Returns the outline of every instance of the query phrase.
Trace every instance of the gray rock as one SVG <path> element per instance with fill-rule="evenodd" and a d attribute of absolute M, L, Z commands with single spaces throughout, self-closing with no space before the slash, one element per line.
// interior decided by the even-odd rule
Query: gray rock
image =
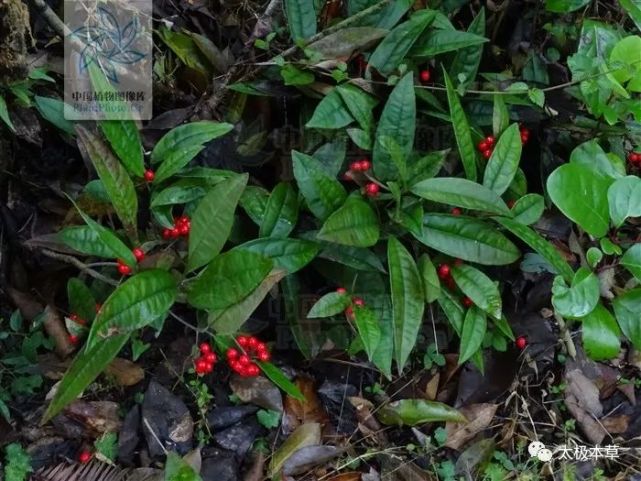
<path fill-rule="evenodd" d="M 140 440 L 139 434 L 140 420 L 140 407 L 136 404 L 127 414 L 121 427 L 118 438 L 118 457 L 119 461 L 125 464 L 132 464 L 135 450 Z"/>
<path fill-rule="evenodd" d="M 216 443 L 223 448 L 235 452 L 239 457 L 243 457 L 248 451 L 261 430 L 261 426 L 256 419 L 251 419 L 244 422 L 238 423 L 224 430 L 214 434 L 213 438 Z"/>
<path fill-rule="evenodd" d="M 239 476 L 238 471 L 239 467 L 233 452 L 210 448 L 203 451 L 203 457 L 200 475 L 203 481 L 239 481 Z"/>
<path fill-rule="evenodd" d="M 226 407 L 220 407 L 213 410 L 207 415 L 207 421 L 211 429 L 215 431 L 231 426 L 246 417 L 255 413 L 259 409 L 255 406 L 230 406 Z"/>

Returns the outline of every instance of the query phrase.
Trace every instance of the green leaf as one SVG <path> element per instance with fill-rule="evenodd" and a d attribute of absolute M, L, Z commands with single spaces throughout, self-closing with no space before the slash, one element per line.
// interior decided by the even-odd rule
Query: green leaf
<path fill-rule="evenodd" d="M 290 183 L 281 182 L 273 190 L 267 203 L 264 214 L 259 233 L 260 237 L 271 237 L 284 238 L 288 236 L 295 226 L 298 219 L 298 212 L 299 208 L 298 195 Z"/>
<path fill-rule="evenodd" d="M 202 479 L 192 466 L 188 463 L 179 455 L 173 452 L 168 452 L 166 462 L 164 476 L 164 481 L 202 481 Z"/>
<path fill-rule="evenodd" d="M 192 271 L 208 263 L 220 252 L 230 234 L 234 219 L 234 213 L 238 202 L 246 185 L 248 178 L 248 174 L 242 174 L 226 180 L 214 186 L 198 205 L 191 220 L 191 229 L 189 238 L 188 271 Z"/>
<path fill-rule="evenodd" d="M 595 268 L 599 264 L 603 258 L 603 252 L 599 248 L 595 247 L 590 247 L 586 252 L 586 260 L 588 264 L 591 268 Z"/>
<path fill-rule="evenodd" d="M 578 164 L 589 169 L 602 176 L 608 177 L 615 179 L 626 176 L 626 166 L 617 155 L 610 155 L 606 154 L 596 140 L 591 140 L 579 145 L 571 152 L 570 159 L 570 163 L 574 164 Z"/>
<path fill-rule="evenodd" d="M 269 273 L 273 266 L 272 260 L 259 254 L 246 250 L 234 250 L 216 256 L 188 288 L 187 299 L 190 304 L 201 309 L 223 309 L 239 302 L 256 289 Z"/>
<path fill-rule="evenodd" d="M 309 318 L 324 318 L 333 316 L 344 312 L 347 307 L 351 305 L 352 301 L 350 296 L 344 293 L 332 292 L 321 297 L 312 307 L 307 316 Z"/>
<path fill-rule="evenodd" d="M 301 269 L 314 259 L 320 250 L 320 245 L 314 242 L 300 239 L 284 239 L 264 238 L 262 239 L 255 239 L 235 247 L 234 250 L 241 250 L 254 252 L 273 260 L 274 267 L 286 270 L 289 275 Z"/>
<path fill-rule="evenodd" d="M 77 126 L 79 146 L 86 151 L 93 164 L 118 216 L 131 237 L 136 238 L 138 201 L 134 185 L 126 171 L 103 142 L 96 136 L 81 126 Z"/>
<path fill-rule="evenodd" d="M 622 251 L 621 247 L 617 244 L 616 244 L 606 237 L 600 239 L 599 243 L 602 251 L 607 255 L 621 255 Z"/>
<path fill-rule="evenodd" d="M 239 202 L 241 206 L 254 223 L 255 223 L 259 226 L 262 224 L 265 212 L 270 195 L 269 191 L 261 187 L 249 185 L 244 190 Z"/>
<path fill-rule="evenodd" d="M 400 24 L 391 31 L 377 47 L 370 57 L 368 62 L 369 66 L 376 68 L 382 75 L 387 76 L 394 72 L 419 37 L 436 16 L 436 11 L 432 10 L 423 10 L 416 13 L 407 21 Z"/>
<path fill-rule="evenodd" d="M 70 135 L 75 136 L 76 132 L 72 121 L 68 120 L 64 117 L 64 102 L 58 99 L 49 97 L 44 97 L 36 95 L 34 99 L 36 107 L 43 117 L 57 127 Z"/>
<path fill-rule="evenodd" d="M 612 303 L 618 324 L 625 335 L 632 343 L 636 350 L 641 350 L 641 288 L 637 288 L 628 291 L 614 299 Z"/>
<path fill-rule="evenodd" d="M 165 206 L 180 204 L 185 204 L 201 198 L 207 193 L 208 187 L 204 182 L 192 179 L 182 179 L 177 182 L 162 190 L 158 191 L 154 191 L 150 206 L 154 208 Z M 221 177 L 220 182 L 225 178 Z"/>
<path fill-rule="evenodd" d="M 500 319 L 502 314 L 502 299 L 497 284 L 494 282 L 482 272 L 472 266 L 463 264 L 452 268 L 452 275 L 457 285 L 465 295 L 471 299 L 475 305 L 496 319 Z"/>
<path fill-rule="evenodd" d="M 356 247 L 367 247 L 375 245 L 379 239 L 380 233 L 379 221 L 375 212 L 368 202 L 364 200 L 358 195 L 351 195 L 342 206 L 327 218 L 317 236 L 318 239 L 344 245 Z"/>
<path fill-rule="evenodd" d="M 294 173 L 299 189 L 303 195 L 311 212 L 321 220 L 325 219 L 343 204 L 347 195 L 343 186 L 335 179 L 328 176 L 319 165 L 318 161 L 312 157 L 296 151 L 292 151 L 293 167 Z"/>
<path fill-rule="evenodd" d="M 492 118 L 493 132 L 494 136 L 498 136 L 508 127 L 510 119 L 508 110 L 505 103 L 504 97 L 503 95 L 495 94 L 493 97 L 493 109 Z M 519 137 L 520 140 L 520 134 Z"/>
<path fill-rule="evenodd" d="M 392 402 L 381 407 L 377 415 L 380 422 L 386 425 L 411 426 L 415 426 L 428 423 L 439 422 L 466 422 L 467 420 L 459 411 L 443 403 L 418 399 L 403 399 L 401 400 Z"/>
<path fill-rule="evenodd" d="M 422 236 L 415 236 L 419 241 L 432 248 L 447 255 L 467 261 L 485 265 L 505 265 L 516 261 L 520 255 L 518 248 L 508 239 L 494 227 L 480 220 L 463 216 L 455 216 L 444 214 L 427 214 L 424 219 L 424 227 Z"/>
<path fill-rule="evenodd" d="M 587 316 L 582 319 L 582 335 L 584 348 L 587 355 L 594 360 L 602 360 L 611 359 L 617 356 L 620 350 L 620 330 L 612 314 L 602 304 L 598 304 L 596 308 Z"/>
<path fill-rule="evenodd" d="M 291 64 L 285 64 L 281 69 L 280 73 L 285 85 L 291 86 L 306 85 L 313 83 L 315 79 L 314 74 L 308 71 L 302 70 Z"/>
<path fill-rule="evenodd" d="M 232 124 L 209 121 L 198 121 L 178 126 L 166 133 L 157 143 L 151 153 L 151 163 L 160 164 L 156 171 L 154 182 L 158 183 L 170 177 L 181 170 L 199 153 L 205 148 L 205 144 L 228 133 L 233 128 Z"/>
<path fill-rule="evenodd" d="M 607 233 L 609 226 L 609 211 L 607 193 L 612 181 L 577 163 L 570 163 L 557 168 L 547 179 L 547 190 L 551 199 L 563 214 L 576 223 L 591 235 L 598 238 L 602 237 Z"/>
<path fill-rule="evenodd" d="M 620 260 L 620 265 L 624 266 L 636 279 L 641 281 L 641 244 L 635 244 L 627 250 Z"/>
<path fill-rule="evenodd" d="M 305 397 L 296 385 L 291 382 L 280 369 L 269 362 L 262 362 L 258 361 L 257 363 L 263 373 L 278 387 L 290 396 L 300 401 L 305 401 Z"/>
<path fill-rule="evenodd" d="M 410 52 L 410 56 L 423 58 L 428 57 L 433 57 L 440 54 L 481 45 L 489 40 L 473 33 L 455 30 L 435 29 L 429 29 L 421 38 L 417 40 Z"/>
<path fill-rule="evenodd" d="M 129 248 L 111 231 L 95 223 L 100 229 L 94 229 L 89 226 L 74 226 L 65 228 L 57 234 L 57 238 L 64 244 L 81 253 L 104 258 L 119 258 L 128 259 L 127 264 L 132 266 L 135 265 L 135 259 Z M 122 257 L 125 253 L 128 257 Z"/>
<path fill-rule="evenodd" d="M 354 121 L 337 88 L 335 88 L 321 100 L 314 111 L 312 118 L 304 125 L 308 128 L 327 129 L 339 129 L 348 125 Z"/>
<path fill-rule="evenodd" d="M 280 411 L 262 409 L 256 412 L 256 417 L 258 421 L 261 425 L 267 429 L 274 429 L 280 426 L 282 414 Z"/>
<path fill-rule="evenodd" d="M 424 180 L 412 186 L 411 191 L 415 194 L 428 200 L 468 209 L 476 210 L 505 215 L 506 214 L 511 216 L 511 211 L 496 193 L 484 186 L 472 181 L 460 178 L 448 177 L 440 177 Z"/>
<path fill-rule="evenodd" d="M 545 207 L 544 198 L 538 194 L 527 194 L 516 201 L 512 208 L 512 212 L 514 216 L 513 220 L 524 225 L 529 225 L 538 221 L 542 215 Z"/>
<path fill-rule="evenodd" d="M 376 137 L 373 150 L 373 166 L 376 176 L 383 180 L 394 180 L 398 174 L 397 170 L 389 154 L 380 141 L 384 137 L 393 138 L 399 146 L 405 158 L 409 157 L 413 147 L 416 125 L 416 101 L 415 97 L 413 75 L 409 72 L 398 82 L 389 96 L 381 115 L 376 133 Z"/>
<path fill-rule="evenodd" d="M 446 87 L 451 119 L 458 148 L 467 179 L 475 181 L 477 177 L 476 156 L 476 151 L 472 140 L 470 128 L 464 111 L 460 102 L 459 96 L 452 83 L 446 71 L 443 70 Z"/>
<path fill-rule="evenodd" d="M 564 317 L 575 318 L 580 318 L 585 316 L 591 312 L 595 308 L 599 301 L 600 293 L 599 279 L 595 274 L 585 267 L 581 267 L 575 274 L 570 287 L 569 288 L 561 276 L 557 276 L 554 281 L 552 289 L 552 303 L 556 312 Z"/>
<path fill-rule="evenodd" d="M 354 318 L 354 322 L 359 335 L 369 359 L 372 360 L 381 338 L 381 330 L 379 326 L 379 322 L 373 310 L 372 310 L 366 306 L 355 306 L 353 308 Z"/>
<path fill-rule="evenodd" d="M 174 302 L 177 294 L 177 284 L 172 275 L 166 271 L 159 269 L 150 269 L 135 275 L 116 288 L 112 294 L 106 299 L 94 320 L 87 341 L 87 349 L 91 349 L 96 345 L 104 342 L 102 338 L 114 335 L 129 334 L 135 330 L 150 324 L 160 317 L 164 317 Z"/>
<path fill-rule="evenodd" d="M 505 218 L 494 218 L 497 222 L 528 245 L 549 262 L 551 266 L 555 268 L 557 273 L 561 275 L 567 282 L 571 282 L 574 276 L 573 270 L 555 247 L 537 233 L 530 228 L 514 220 Z"/>
<path fill-rule="evenodd" d="M 0 96 L 0 120 L 1 120 L 14 132 L 15 132 L 15 128 L 11 120 L 6 102 L 3 96 L 1 94 Z"/>
<path fill-rule="evenodd" d="M 432 303 L 440 297 L 441 293 L 440 281 L 439 280 L 436 269 L 428 254 L 425 253 L 419 258 L 417 267 L 421 276 L 425 302 Z"/>
<path fill-rule="evenodd" d="M 528 97 L 532 103 L 539 107 L 543 108 L 545 104 L 545 93 L 543 90 L 536 88 L 532 88 L 528 90 Z"/>
<path fill-rule="evenodd" d="M 641 216 L 641 179 L 636 176 L 627 176 L 618 179 L 609 187 L 607 195 L 610 217 L 615 227 L 620 227 L 628 217 L 636 217 Z"/>
<path fill-rule="evenodd" d="M 500 137 L 493 151 L 485 170 L 483 182 L 483 185 L 494 191 L 497 195 L 502 195 L 512 183 L 518 169 L 521 156 L 522 146 L 518 124 L 513 124 L 506 129 Z"/>
<path fill-rule="evenodd" d="M 635 24 L 637 29 L 641 29 L 641 5 L 638 0 L 619 0 L 619 4 L 623 7 Z M 581 1 L 579 0 L 573 0 L 576 1 Z"/>
<path fill-rule="evenodd" d="M 449 70 L 452 77 L 456 79 L 463 78 L 462 87 L 465 89 L 475 80 L 478 70 L 483 52 L 483 44 L 479 45 L 473 46 L 458 50 Z M 485 33 L 485 10 L 482 6 L 480 11 L 470 24 L 467 30 L 467 32 L 483 36 Z"/>
<path fill-rule="evenodd" d="M 117 355 L 129 339 L 129 334 L 113 336 L 100 341 L 90 348 L 83 349 L 76 357 L 62 379 L 43 417 L 42 423 L 44 424 L 58 414 L 65 407 L 79 396 L 87 386 L 91 384 L 105 368 Z"/>
<path fill-rule="evenodd" d="M 379 8 L 374 12 L 364 17 L 359 23 L 362 25 L 372 25 L 381 28 L 388 29 L 392 28 L 413 4 L 413 0 L 395 0 L 387 3 L 389 4 L 381 9 Z M 349 0 L 348 5 L 348 9 L 350 16 L 369 7 L 375 8 L 380 4 L 380 0 Z"/>
<path fill-rule="evenodd" d="M 387 29 L 376 28 L 364 26 L 365 27 L 344 27 L 306 46 L 305 51 L 312 51 L 315 59 L 317 54 L 321 59 L 336 60 L 340 61 L 352 56 L 354 52 L 370 46 L 388 33 Z"/>
<path fill-rule="evenodd" d="M 71 312 L 76 314 L 82 319 L 86 321 L 90 321 L 94 319 L 96 312 L 96 301 L 91 291 L 83 281 L 78 278 L 70 278 L 67 283 L 67 295 Z"/>
<path fill-rule="evenodd" d="M 446 289 L 441 289 L 441 294 L 438 300 L 439 304 L 450 324 L 458 336 L 460 337 L 462 332 L 463 324 L 465 318 L 466 312 L 459 300 L 450 292 Z"/>
<path fill-rule="evenodd" d="M 319 257 L 333 261 L 350 267 L 357 270 L 366 271 L 376 270 L 385 273 L 385 269 L 381 261 L 371 250 L 367 249 L 327 243 L 319 255 Z"/>
<path fill-rule="evenodd" d="M 558 13 L 566 13 L 574 11 L 579 9 L 590 3 L 590 0 L 546 0 L 546 9 L 551 12 Z"/>
<path fill-rule="evenodd" d="M 176 55 L 186 66 L 204 75 L 211 75 L 211 67 L 209 62 L 198 46 L 196 41 L 196 37 L 179 31 L 173 31 L 162 24 L 157 31 L 160 38 Z"/>
<path fill-rule="evenodd" d="M 279 474 L 285 462 L 297 451 L 305 447 L 317 445 L 321 443 L 321 424 L 308 422 L 297 427 L 273 454 L 269 465 L 268 476 L 275 479 L 280 478 Z"/>
<path fill-rule="evenodd" d="M 410 253 L 396 238 L 390 236 L 387 249 L 389 270 L 390 288 L 393 312 L 395 356 L 399 373 L 401 373 L 417 341 L 422 321 L 425 304 L 422 280 L 418 269 Z"/>
<path fill-rule="evenodd" d="M 463 322 L 461 336 L 460 351 L 458 363 L 462 364 L 473 356 L 481 348 L 487 328 L 487 320 L 485 312 L 475 306 L 473 306 L 468 309 Z"/>
<path fill-rule="evenodd" d="M 352 84 L 344 84 L 337 87 L 336 89 L 353 118 L 357 121 L 364 131 L 369 132 L 373 130 L 374 124 L 373 109 L 379 101 L 361 89 Z"/>
<path fill-rule="evenodd" d="M 274 269 L 251 294 L 238 303 L 223 309 L 210 310 L 208 318 L 208 324 L 214 328 L 219 334 L 228 335 L 235 334 L 260 304 L 273 287 L 286 275 L 286 271 Z"/>
<path fill-rule="evenodd" d="M 285 0 L 284 5 L 287 18 L 287 23 L 293 40 L 306 39 L 316 34 L 317 26 L 316 13 L 314 7 L 314 3 L 307 0 Z"/>

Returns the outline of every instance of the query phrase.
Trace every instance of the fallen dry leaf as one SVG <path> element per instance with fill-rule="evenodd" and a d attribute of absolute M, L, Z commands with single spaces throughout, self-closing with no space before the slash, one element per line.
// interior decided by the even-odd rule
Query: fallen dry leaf
<path fill-rule="evenodd" d="M 590 441 L 595 444 L 600 444 L 607 434 L 596 419 L 600 418 L 603 413 L 603 408 L 599 399 L 599 388 L 577 368 L 566 372 L 566 378 L 568 383 L 565 392 L 565 404 Z"/>
<path fill-rule="evenodd" d="M 315 388 L 315 384 L 314 380 L 308 377 L 297 377 L 295 383 L 300 390 L 304 397 L 304 401 L 300 401 L 290 396 L 286 396 L 284 405 L 285 413 L 284 423 L 290 432 L 297 428 L 300 425 L 309 422 L 316 422 L 325 425 L 328 420 L 328 416 L 320 401 Z"/>
<path fill-rule="evenodd" d="M 348 472 L 340 473 L 327 479 L 326 481 L 360 481 L 361 479 L 362 473 L 357 471 L 352 471 Z"/>
<path fill-rule="evenodd" d="M 604 428 L 611 434 L 621 434 L 627 431 L 629 424 L 630 418 L 626 415 L 620 415 L 618 416 L 613 416 L 602 418 L 600 421 Z"/>
<path fill-rule="evenodd" d="M 458 450 L 480 432 L 486 428 L 492 422 L 498 406 L 497 404 L 483 403 L 479 404 L 475 404 L 458 409 L 470 421 L 466 423 L 454 423 L 450 422 L 446 423 L 447 440 L 445 446 L 454 450 Z"/>
<path fill-rule="evenodd" d="M 143 369 L 132 361 L 120 358 L 115 358 L 109 365 L 104 372 L 113 379 L 116 384 L 127 387 L 132 386 L 143 380 L 145 374 Z"/>

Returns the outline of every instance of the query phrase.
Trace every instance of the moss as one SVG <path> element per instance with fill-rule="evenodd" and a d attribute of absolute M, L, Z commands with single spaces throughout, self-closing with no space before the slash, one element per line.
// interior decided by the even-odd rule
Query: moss
<path fill-rule="evenodd" d="M 26 57 L 27 49 L 27 40 L 30 36 L 29 17 L 29 13 L 25 4 L 20 0 L 0 0 L 0 84 L 8 84 L 27 76 L 27 61 Z"/>

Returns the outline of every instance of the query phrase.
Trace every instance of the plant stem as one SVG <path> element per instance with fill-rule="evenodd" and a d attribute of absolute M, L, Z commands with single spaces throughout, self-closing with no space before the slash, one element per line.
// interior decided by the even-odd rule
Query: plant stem
<path fill-rule="evenodd" d="M 561 316 L 555 312 L 554 316 L 559 326 L 563 340 L 564 340 L 568 354 L 572 359 L 576 359 L 576 349 L 570 333 L 564 320 L 562 316 Z"/>
<path fill-rule="evenodd" d="M 43 249 L 42 253 L 48 257 L 73 265 L 84 272 L 85 272 L 92 277 L 112 286 L 117 286 L 120 284 L 112 279 L 107 277 L 92 269 L 86 264 L 85 264 L 76 258 L 72 256 L 67 255 L 54 252 L 47 249 Z"/>

